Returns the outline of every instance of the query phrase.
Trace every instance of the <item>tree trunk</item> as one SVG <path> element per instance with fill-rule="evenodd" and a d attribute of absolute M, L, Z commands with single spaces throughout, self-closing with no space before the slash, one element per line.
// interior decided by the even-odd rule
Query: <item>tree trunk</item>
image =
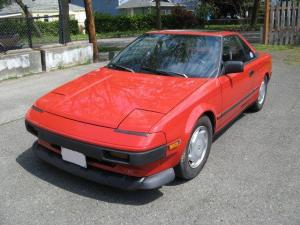
<path fill-rule="evenodd" d="M 97 42 L 96 35 L 95 24 L 92 5 L 92 0 L 84 0 L 86 14 L 87 20 L 86 18 L 87 23 L 86 24 L 89 37 L 89 42 L 93 44 L 93 58 L 94 62 L 98 62 L 99 59 Z"/>
<path fill-rule="evenodd" d="M 156 4 L 156 15 L 157 29 L 160 30 L 161 30 L 162 26 L 161 21 L 161 13 L 160 0 L 155 0 Z"/>
<path fill-rule="evenodd" d="M 251 20 L 251 24 L 250 22 L 251 27 L 255 27 L 257 22 L 258 15 L 258 11 L 260 6 L 260 0 L 254 0 L 252 11 Z"/>
<path fill-rule="evenodd" d="M 26 7 L 24 3 L 23 4 L 22 0 L 15 0 L 16 4 L 17 3 L 26 15 L 27 12 L 28 17 L 32 18 L 33 17 L 31 13 L 29 12 L 30 11 L 26 12 Z M 33 19 L 31 25 L 32 23 L 33 27 L 37 33 L 37 36 L 40 37 L 42 36 L 42 34 L 39 28 L 34 22 Z"/>
<path fill-rule="evenodd" d="M 59 6 L 59 17 L 60 21 L 59 32 L 59 41 L 61 44 L 65 44 L 71 41 L 70 35 L 69 20 L 69 0 L 58 0 Z"/>

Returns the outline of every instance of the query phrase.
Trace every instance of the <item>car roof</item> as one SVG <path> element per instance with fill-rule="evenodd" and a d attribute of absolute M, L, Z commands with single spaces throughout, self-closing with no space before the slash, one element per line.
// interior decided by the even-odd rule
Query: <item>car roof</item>
<path fill-rule="evenodd" d="M 215 36 L 221 37 L 225 36 L 237 34 L 236 32 L 224 31 L 216 31 L 198 30 L 160 30 L 158 31 L 151 31 L 146 33 L 151 34 L 166 34 L 183 35 L 194 35 Z"/>

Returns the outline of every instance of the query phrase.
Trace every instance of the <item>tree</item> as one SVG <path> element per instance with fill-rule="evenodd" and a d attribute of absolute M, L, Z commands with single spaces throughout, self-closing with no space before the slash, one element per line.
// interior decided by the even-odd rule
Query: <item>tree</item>
<path fill-rule="evenodd" d="M 94 17 L 93 13 L 92 0 L 84 0 L 85 9 L 86 13 L 86 24 L 89 37 L 89 42 L 93 44 L 93 58 L 94 62 L 97 62 L 99 60 L 98 49 L 97 41 L 96 36 L 95 24 Z"/>
<path fill-rule="evenodd" d="M 24 13 L 27 17 L 31 18 L 33 17 L 32 15 L 26 6 L 22 1 L 23 0 L 15 0 L 15 1 L 20 7 Z M 41 37 L 42 35 L 40 30 L 38 26 L 35 24 L 33 19 L 31 19 L 33 27 L 34 28 L 36 32 L 38 37 Z M 6 0 L 7 3 L 10 4 L 12 3 L 12 0 Z"/>
<path fill-rule="evenodd" d="M 11 3 L 11 1 L 9 0 L 0 0 L 0 9 Z"/>
<path fill-rule="evenodd" d="M 162 26 L 161 19 L 161 9 L 160 0 L 155 0 L 156 4 L 156 19 L 157 29 L 160 30 L 161 30 Z"/>
<path fill-rule="evenodd" d="M 260 5 L 260 0 L 254 0 L 253 5 L 251 18 L 251 22 L 250 23 L 251 27 L 254 27 L 255 26 L 257 22 L 258 12 Z"/>
<path fill-rule="evenodd" d="M 214 3 L 213 1 L 207 1 L 205 2 L 199 3 L 196 9 L 196 15 L 198 19 L 199 20 L 201 25 L 204 25 L 204 23 L 207 19 L 207 18 L 211 16 L 215 16 L 218 12 L 218 8 Z"/>

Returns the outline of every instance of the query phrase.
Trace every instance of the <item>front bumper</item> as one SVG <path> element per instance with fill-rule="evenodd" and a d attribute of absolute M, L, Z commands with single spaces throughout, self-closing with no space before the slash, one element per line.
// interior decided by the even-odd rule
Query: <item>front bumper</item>
<path fill-rule="evenodd" d="M 41 146 L 38 142 L 35 142 L 32 147 L 33 150 L 38 157 L 44 161 L 60 169 L 75 175 L 95 182 L 101 184 L 117 188 L 128 190 L 144 190 L 155 189 L 160 187 L 174 180 L 175 174 L 173 168 L 168 169 L 152 176 L 139 178 L 108 172 L 102 170 L 90 168 L 86 169 L 68 162 L 63 161 L 60 156 L 49 151 L 45 147 Z"/>
<path fill-rule="evenodd" d="M 99 161 L 103 161 L 111 163 L 134 166 L 143 166 L 160 160 L 166 158 L 167 146 L 163 145 L 154 149 L 149 150 L 144 152 L 134 152 L 122 151 L 114 149 L 107 148 L 100 146 L 95 145 L 69 138 L 53 133 L 34 125 L 28 121 L 25 121 L 26 130 L 31 133 L 40 139 L 50 144 L 54 144 L 60 148 L 61 147 L 67 148 L 81 153 L 88 157 L 95 159 Z M 127 156 L 126 159 L 116 158 L 111 156 L 111 153 L 125 154 Z"/>

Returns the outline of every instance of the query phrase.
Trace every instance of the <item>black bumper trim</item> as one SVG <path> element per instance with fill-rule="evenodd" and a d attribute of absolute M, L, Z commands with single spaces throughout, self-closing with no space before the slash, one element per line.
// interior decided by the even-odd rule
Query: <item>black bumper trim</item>
<path fill-rule="evenodd" d="M 89 180 L 100 184 L 126 190 L 147 190 L 160 188 L 162 186 L 169 183 L 175 179 L 175 174 L 173 168 L 166 170 L 154 175 L 147 177 L 140 178 L 123 175 L 105 171 L 104 170 L 87 168 L 87 169 L 81 167 L 71 163 L 63 161 L 60 156 L 47 150 L 47 149 L 35 142 L 32 147 L 32 149 L 37 156 L 44 161 L 60 169 L 72 174 Z"/>
<path fill-rule="evenodd" d="M 112 149 L 107 148 L 86 143 L 69 138 L 47 131 L 34 125 L 27 121 L 24 122 L 28 131 L 40 139 L 45 141 L 51 144 L 53 144 L 76 151 L 82 153 L 88 157 L 102 161 L 127 165 L 140 166 L 160 160 L 166 157 L 166 153 L 167 147 L 164 145 L 154 149 L 143 152 L 131 152 Z M 127 160 L 115 158 L 111 158 L 108 153 L 111 152 L 119 153 L 129 155 Z"/>

